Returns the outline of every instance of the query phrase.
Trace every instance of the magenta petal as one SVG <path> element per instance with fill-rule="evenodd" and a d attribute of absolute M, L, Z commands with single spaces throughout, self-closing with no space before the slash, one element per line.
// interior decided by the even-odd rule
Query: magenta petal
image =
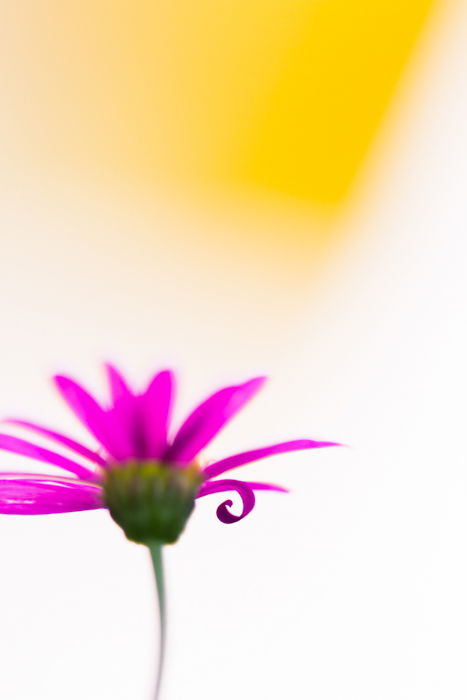
<path fill-rule="evenodd" d="M 131 396 L 126 399 L 119 400 L 107 413 L 108 423 L 111 429 L 111 435 L 113 455 L 120 461 L 122 461 L 133 458 L 143 458 L 145 454 L 144 439 L 141 428 L 141 424 L 139 416 L 139 397 L 135 396 Z"/>
<path fill-rule="evenodd" d="M 264 383 L 265 377 L 258 377 L 242 384 L 224 388 L 212 395 L 194 410 L 182 425 L 174 439 L 173 443 L 164 457 L 165 461 L 185 464 L 191 462 L 197 455 L 215 436 L 223 427 L 252 397 Z"/>
<path fill-rule="evenodd" d="M 0 474 L 0 514 L 22 514 L 26 515 L 70 512 L 103 508 L 102 493 L 99 487 L 72 479 L 57 478 L 45 475 L 13 474 Z"/>
<path fill-rule="evenodd" d="M 107 451 L 116 459 L 126 459 L 126 455 L 125 444 L 122 445 L 122 438 L 119 425 L 116 430 L 112 430 L 112 421 L 110 416 L 101 407 L 89 393 L 73 380 L 67 377 L 58 375 L 54 379 L 58 389 L 69 406 L 78 418 L 88 429 Z"/>
<path fill-rule="evenodd" d="M 107 374 L 111 395 L 112 399 L 114 403 L 133 395 L 124 378 L 120 372 L 110 363 L 105 363 L 105 367 Z"/>
<path fill-rule="evenodd" d="M 95 481 L 100 478 L 95 472 L 82 465 L 59 454 L 19 438 L 4 434 L 0 434 L 0 449 L 41 461 L 58 467 L 75 474 L 82 479 Z"/>
<path fill-rule="evenodd" d="M 242 483 L 247 484 L 250 488 L 254 490 L 271 491 L 283 493 L 288 493 L 289 491 L 287 488 L 277 485 L 269 483 L 259 482 L 246 481 Z"/>
<path fill-rule="evenodd" d="M 144 457 L 144 447 L 140 438 L 138 400 L 128 386 L 120 372 L 110 363 L 105 364 L 113 404 L 107 413 L 107 423 L 113 427 L 113 443 L 118 435 L 118 450 L 119 459 L 128 459 L 132 457 Z"/>
<path fill-rule="evenodd" d="M 307 440 L 302 439 L 280 443 L 240 453 L 226 458 L 211 464 L 204 469 L 204 474 L 209 478 L 213 478 L 227 471 L 264 458 L 277 454 L 301 450 L 312 449 L 334 446 L 339 446 L 339 443 L 319 441 Z"/>
<path fill-rule="evenodd" d="M 62 434 L 44 427 L 35 423 L 19 419 L 12 418 L 5 421 L 7 423 L 26 428 L 46 437 L 66 447 L 93 462 L 101 466 L 105 466 L 106 464 L 105 460 L 96 452 L 89 449 L 80 443 Z"/>
<path fill-rule="evenodd" d="M 167 448 L 167 436 L 174 390 L 174 376 L 172 372 L 167 369 L 158 373 L 152 380 L 144 393 L 140 398 L 141 402 L 141 420 L 143 421 L 146 447 L 146 458 L 159 459 Z"/>
<path fill-rule="evenodd" d="M 232 500 L 226 500 L 218 507 L 216 513 L 220 521 L 226 524 L 237 522 L 247 516 L 255 506 L 255 498 L 253 490 L 246 482 L 230 479 L 209 482 L 205 482 L 201 487 L 197 497 L 201 497 L 215 493 L 230 491 L 234 491 L 238 493 L 242 500 L 243 507 L 240 515 L 233 515 L 229 509 L 233 504 Z"/>
<path fill-rule="evenodd" d="M 131 390 L 122 375 L 113 365 L 105 363 L 113 405 L 107 412 L 108 422 L 112 429 L 112 441 L 115 442 L 118 438 L 118 445 L 116 449 L 120 460 L 135 458 L 145 458 L 145 445 L 140 416 L 140 399 Z"/>

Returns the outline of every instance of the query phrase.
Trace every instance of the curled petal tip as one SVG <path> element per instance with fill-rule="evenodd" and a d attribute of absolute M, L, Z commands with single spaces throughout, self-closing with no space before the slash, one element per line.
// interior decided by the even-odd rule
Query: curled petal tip
<path fill-rule="evenodd" d="M 233 505 L 233 501 L 229 499 L 220 504 L 216 510 L 216 514 L 218 519 L 225 524 L 231 524 L 239 520 L 239 516 L 234 516 L 228 509 Z"/>
<path fill-rule="evenodd" d="M 221 503 L 216 512 L 218 519 L 225 524 L 231 524 L 237 522 L 247 516 L 253 510 L 255 503 L 255 497 L 253 489 L 248 483 L 231 479 L 225 479 L 223 480 L 213 481 L 204 483 L 198 493 L 198 497 L 202 497 L 211 494 L 229 491 L 237 492 L 241 499 L 242 503 L 242 511 L 239 516 L 231 513 L 230 508 L 234 503 L 229 499 Z"/>
<path fill-rule="evenodd" d="M 229 499 L 220 504 L 216 510 L 217 517 L 223 524 L 233 524 L 245 518 L 253 509 L 255 500 L 252 492 L 248 505 L 243 500 L 243 510 L 240 515 L 236 515 L 231 512 L 230 509 L 233 505 L 233 501 Z"/>

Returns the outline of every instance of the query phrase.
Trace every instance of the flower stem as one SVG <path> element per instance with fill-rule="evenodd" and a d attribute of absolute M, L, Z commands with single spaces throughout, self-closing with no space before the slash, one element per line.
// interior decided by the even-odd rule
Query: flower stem
<path fill-rule="evenodd" d="M 165 595 L 164 576 L 162 554 L 162 546 L 159 542 L 155 542 L 147 546 L 149 546 L 154 573 L 156 585 L 158 602 L 160 627 L 159 640 L 159 652 L 157 677 L 154 700 L 158 700 L 160 692 L 162 677 L 165 652 L 166 632 Z"/>

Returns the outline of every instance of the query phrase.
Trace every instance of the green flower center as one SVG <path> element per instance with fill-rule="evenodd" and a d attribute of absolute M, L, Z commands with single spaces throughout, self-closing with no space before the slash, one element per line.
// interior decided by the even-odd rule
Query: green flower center
<path fill-rule="evenodd" d="M 196 496 L 203 479 L 196 464 L 182 469 L 154 461 L 130 461 L 125 463 L 116 465 L 106 472 L 103 484 L 105 503 L 113 519 L 124 531 L 128 539 L 143 544 L 165 544 L 174 543 L 182 532 L 189 517 L 193 511 Z"/>

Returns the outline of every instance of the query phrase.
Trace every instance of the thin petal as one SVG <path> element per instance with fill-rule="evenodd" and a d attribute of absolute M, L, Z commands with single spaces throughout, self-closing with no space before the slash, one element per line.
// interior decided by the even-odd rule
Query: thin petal
<path fill-rule="evenodd" d="M 53 378 L 62 396 L 75 414 L 107 451 L 117 460 L 127 458 L 125 440 L 120 431 L 120 426 L 115 426 L 111 418 L 87 391 L 73 380 L 64 376 L 59 375 Z"/>
<path fill-rule="evenodd" d="M 246 484 L 253 490 L 271 491 L 283 493 L 289 493 L 289 490 L 287 488 L 274 484 L 262 482 L 245 481 L 244 483 Z"/>
<path fill-rule="evenodd" d="M 118 371 L 116 367 L 110 363 L 106 363 L 104 364 L 106 371 L 113 403 L 116 403 L 121 400 L 133 395 L 133 394 L 125 380 L 122 374 Z"/>
<path fill-rule="evenodd" d="M 231 513 L 230 508 L 233 504 L 232 500 L 226 500 L 218 507 L 216 513 L 220 521 L 226 524 L 237 522 L 247 516 L 253 510 L 255 503 L 255 498 L 253 490 L 246 482 L 230 479 L 214 481 L 204 483 L 201 487 L 197 497 L 201 497 L 215 493 L 230 491 L 236 491 L 242 500 L 242 511 L 240 515 L 235 515 Z"/>
<path fill-rule="evenodd" d="M 96 452 L 89 449 L 85 446 L 62 434 L 35 423 L 19 419 L 12 418 L 5 421 L 5 422 L 10 424 L 29 429 L 54 441 L 66 447 L 93 462 L 101 466 L 105 466 L 106 464 L 105 460 Z"/>
<path fill-rule="evenodd" d="M 41 461 L 58 467 L 75 474 L 80 478 L 95 481 L 100 477 L 93 471 L 82 465 L 59 454 L 19 438 L 4 434 L 0 434 L 0 449 Z"/>
<path fill-rule="evenodd" d="M 105 366 L 107 373 L 113 406 L 107 411 L 108 420 L 113 424 L 114 434 L 119 436 L 119 445 L 118 449 L 119 459 L 145 458 L 145 443 L 141 420 L 140 397 L 135 395 L 126 382 L 123 376 L 113 365 L 106 362 Z"/>
<path fill-rule="evenodd" d="M 294 440 L 280 443 L 240 453 L 226 458 L 211 464 L 204 469 L 204 474 L 209 478 L 213 478 L 222 474 L 227 471 L 261 459 L 277 454 L 295 451 L 320 448 L 334 446 L 339 446 L 339 443 L 308 440 Z"/>
<path fill-rule="evenodd" d="M 182 425 L 174 439 L 173 443 L 164 457 L 165 461 L 183 464 L 191 462 L 197 455 L 215 436 L 223 427 L 256 393 L 265 381 L 265 377 L 258 377 L 242 384 L 224 388 L 212 395 L 194 410 Z"/>
<path fill-rule="evenodd" d="M 141 417 L 144 427 L 144 431 L 147 454 L 145 456 L 148 458 L 157 459 L 162 456 L 167 447 L 167 438 L 171 409 L 173 401 L 174 387 L 175 380 L 172 371 L 165 370 L 160 372 L 152 379 L 145 392 L 141 397 Z"/>
<path fill-rule="evenodd" d="M 0 514 L 22 514 L 26 515 L 70 512 L 103 508 L 102 493 L 100 488 L 91 484 L 71 479 L 57 478 L 45 475 L 37 475 L 0 473 Z"/>

